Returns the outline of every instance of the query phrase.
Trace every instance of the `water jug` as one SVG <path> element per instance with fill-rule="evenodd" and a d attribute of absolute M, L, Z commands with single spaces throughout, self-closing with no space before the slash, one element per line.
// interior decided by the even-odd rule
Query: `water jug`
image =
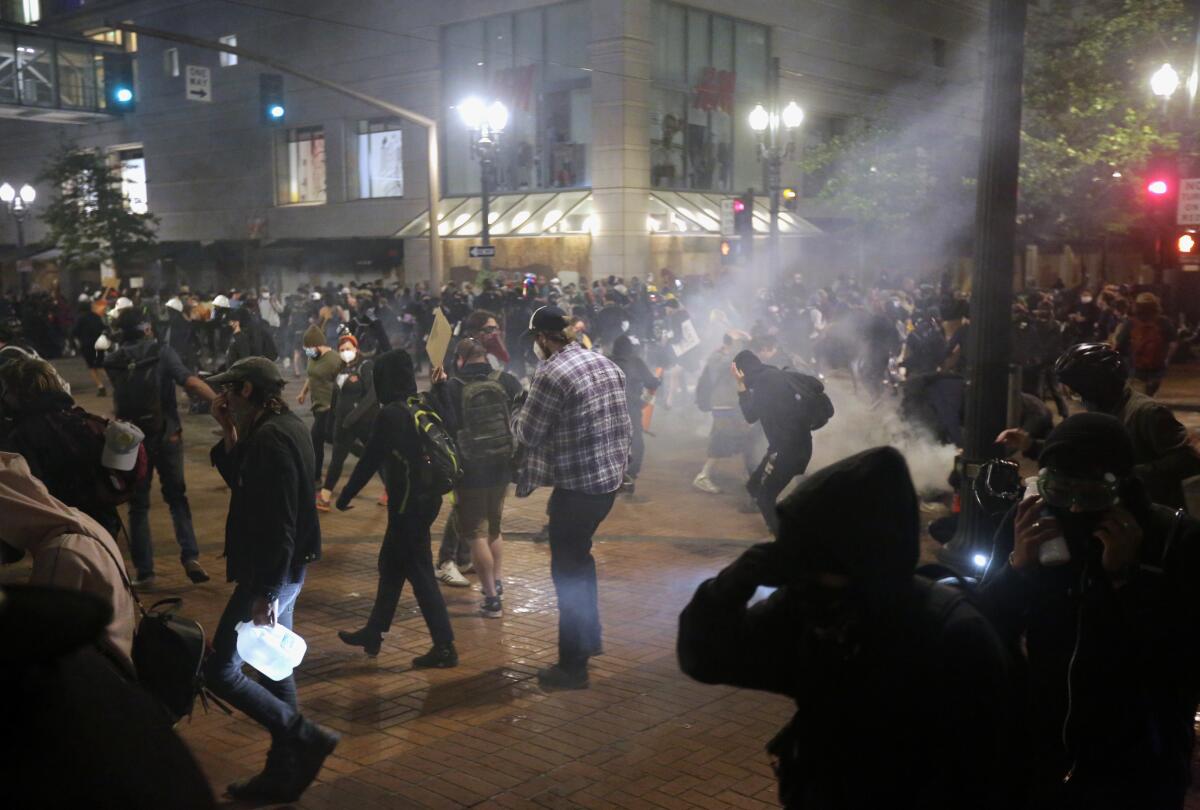
<path fill-rule="evenodd" d="M 307 648 L 305 640 L 278 622 L 272 626 L 259 626 L 249 622 L 241 622 L 236 625 L 238 653 L 246 663 L 273 680 L 280 681 L 291 675 L 294 668 L 301 663 Z"/>

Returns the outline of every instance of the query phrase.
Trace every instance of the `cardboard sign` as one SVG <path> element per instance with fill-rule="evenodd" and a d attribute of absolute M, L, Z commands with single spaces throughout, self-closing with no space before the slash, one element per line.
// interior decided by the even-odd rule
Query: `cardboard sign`
<path fill-rule="evenodd" d="M 676 343 L 672 344 L 672 348 L 676 357 L 681 357 L 693 349 L 700 345 L 701 341 L 695 328 L 690 319 L 682 322 L 680 329 L 680 340 Z"/>
<path fill-rule="evenodd" d="M 434 313 L 434 321 L 426 345 L 426 350 L 433 366 L 441 366 L 444 362 L 446 353 L 452 336 L 452 326 L 439 306 Z"/>

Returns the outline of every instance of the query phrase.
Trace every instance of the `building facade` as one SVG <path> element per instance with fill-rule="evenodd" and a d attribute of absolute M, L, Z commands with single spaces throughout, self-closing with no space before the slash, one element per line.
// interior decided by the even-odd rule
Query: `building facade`
<path fill-rule="evenodd" d="M 664 267 L 685 275 L 720 267 L 721 201 L 756 187 L 754 229 L 765 238 L 770 226 L 758 136 L 748 123 L 751 109 L 795 101 L 806 111 L 795 152 L 782 163 L 782 183 L 798 190 L 798 204 L 780 215 L 781 251 L 797 263 L 836 230 L 840 214 L 821 203 L 819 172 L 804 174 L 799 158 L 805 146 L 838 136 L 857 119 L 897 110 L 929 131 L 977 132 L 985 4 L 947 0 L 758 0 L 678 3 L 665 0 L 444 0 L 438 3 L 372 0 L 336 5 L 305 0 L 228 3 L 217 0 L 3 0 L 0 24 L 13 23 L 8 54 L 0 43 L 0 180 L 31 183 L 58 143 L 103 151 L 120 168 L 131 206 L 158 216 L 159 255 L 145 267 L 118 269 L 168 285 L 185 281 L 208 288 L 258 280 L 287 286 L 314 278 L 392 276 L 410 283 L 429 277 L 427 153 L 425 129 L 298 78 L 285 76 L 282 124 L 264 122 L 259 74 L 275 71 L 230 54 L 110 29 L 113 19 L 235 45 L 433 118 L 440 125 L 441 243 L 447 277 L 470 278 L 482 265 L 467 254 L 482 232 L 479 161 L 457 107 L 468 97 L 503 101 L 510 115 L 496 142 L 488 221 L 496 251 L 492 269 L 590 278 L 643 276 Z M 18 42 L 38 34 L 136 53 L 136 111 L 118 117 L 105 111 L 69 122 L 29 113 L 29 100 L 5 95 L 6 82 L 22 87 L 31 77 Z M 1 217 L 0 244 L 15 242 L 12 221 Z M 28 221 L 25 234 L 31 244 L 45 235 L 38 222 Z M 70 82 L 70 71 L 59 69 L 55 81 Z"/>

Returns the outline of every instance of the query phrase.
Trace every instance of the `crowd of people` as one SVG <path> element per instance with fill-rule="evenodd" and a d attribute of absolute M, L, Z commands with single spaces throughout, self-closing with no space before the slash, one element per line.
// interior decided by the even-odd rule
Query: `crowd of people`
<path fill-rule="evenodd" d="M 132 679 L 133 590 L 155 587 L 155 565 L 148 516 L 152 475 L 157 471 L 187 579 L 206 582 L 186 493 L 180 401 L 194 413 L 211 413 L 220 435 L 210 458 L 231 491 L 223 556 L 232 591 L 203 670 L 210 690 L 269 730 L 272 740 L 263 771 L 228 788 L 234 798 L 292 802 L 312 782 L 339 739 L 301 714 L 294 681 L 247 678 L 237 648 L 237 623 L 290 626 L 310 567 L 321 555 L 321 514 L 347 510 L 375 474 L 382 478 L 387 516 L 376 597 L 365 626 L 339 631 L 341 642 L 378 656 L 406 582 L 410 582 L 432 642 L 413 667 L 456 667 L 455 630 L 439 586 L 466 587 L 478 576 L 483 618 L 504 616 L 503 506 L 513 484 L 517 498 L 550 487 L 545 529 L 559 612 L 558 661 L 537 675 L 546 689 L 587 689 L 590 658 L 603 652 L 593 537 L 619 496 L 636 500 L 654 408 L 710 414 L 707 448 L 691 486 L 716 496 L 723 460 L 739 457 L 744 511 L 760 513 L 770 536 L 700 588 L 680 619 L 679 656 L 683 671 L 699 680 L 778 692 L 797 701 L 796 718 L 771 744 L 785 806 L 858 808 L 909 795 L 912 807 L 1180 808 L 1188 787 L 1196 693 L 1188 586 L 1196 572 L 1200 527 L 1185 510 L 1200 472 L 1200 458 L 1185 427 L 1154 397 L 1172 361 L 1186 360 L 1197 337 L 1165 316 L 1154 292 L 1114 287 L 1025 291 L 1013 307 L 1013 361 L 1021 387 L 1016 424 L 996 438 L 997 454 L 1037 462 L 1023 500 L 996 519 L 994 548 L 983 573 L 953 585 L 919 570 L 920 498 L 903 456 L 893 448 L 871 448 L 809 475 L 815 442 L 850 396 L 866 409 L 897 409 L 907 429 L 948 445 L 961 445 L 970 312 L 967 298 L 951 284 L 881 278 L 869 288 L 847 279 L 816 288 L 797 273 L 756 292 L 734 277 L 678 279 L 663 270 L 656 276 L 568 284 L 544 275 L 446 285 L 442 290 L 377 283 L 299 287 L 296 291 L 84 290 L 71 307 L 57 293 L 0 299 L 0 501 L 13 516 L 0 530 L 8 558 L 32 555 L 34 581 L 91 593 L 109 606 L 100 647 L 119 672 Z M 79 409 L 52 361 L 75 353 L 83 359 L 98 394 L 112 399 L 111 421 Z M 885 725 L 895 736 L 896 756 L 864 758 L 862 743 Z M 428 339 L 443 316 L 453 334 L 443 354 L 428 356 Z M 430 530 L 442 512 L 447 518 L 436 559 Z M 127 579 L 117 539 L 125 536 L 134 574 Z M 304 380 L 293 402 L 283 396 L 288 376 Z M 1045 558 L 1042 548 L 1062 541 L 1070 553 Z M 760 586 L 775 590 L 767 601 L 752 600 Z"/>

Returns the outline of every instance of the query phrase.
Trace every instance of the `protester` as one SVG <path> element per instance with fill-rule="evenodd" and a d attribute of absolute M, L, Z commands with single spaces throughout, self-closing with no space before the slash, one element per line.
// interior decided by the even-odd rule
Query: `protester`
<path fill-rule="evenodd" d="M 105 632 L 105 648 L 123 672 L 133 674 L 132 647 L 135 620 L 134 603 L 129 589 L 121 551 L 111 535 L 97 522 L 53 497 L 42 482 L 33 476 L 24 458 L 18 454 L 0 452 L 0 509 L 5 517 L 0 522 L 0 543 L 32 557 L 31 584 L 82 591 L 103 599 L 111 608 L 112 615 Z"/>
<path fill-rule="evenodd" d="M 308 431 L 281 399 L 284 382 L 276 365 L 262 357 L 245 358 L 210 380 L 223 391 L 211 408 L 224 436 L 211 450 L 212 462 L 231 490 L 225 541 L 227 579 L 236 584 L 217 626 L 205 666 L 208 688 L 270 731 L 272 741 L 262 773 L 227 786 L 234 799 L 282 802 L 295 802 L 320 771 L 323 762 L 338 744 L 339 736 L 310 722 L 299 712 L 294 674 L 282 680 L 252 681 L 242 671 L 243 661 L 238 653 L 236 625 L 249 620 L 258 626 L 280 624 L 292 630 L 295 605 L 305 580 L 307 566 L 321 557 L 321 534 L 315 507 L 313 450 Z"/>
<path fill-rule="evenodd" d="M 741 455 L 746 476 L 751 474 L 757 463 L 754 456 L 754 431 L 740 413 L 736 380 L 729 373 L 730 364 L 748 337 L 742 333 L 735 334 L 727 331 L 722 337 L 722 344 L 707 360 L 696 387 L 696 402 L 700 410 L 710 412 L 712 420 L 704 466 L 692 482 L 694 488 L 710 494 L 719 494 L 723 492 L 713 479 L 712 474 L 719 460 Z"/>
<path fill-rule="evenodd" d="M 366 626 L 354 632 L 339 631 L 339 638 L 348 645 L 362 647 L 370 657 L 380 653 L 382 634 L 390 629 L 405 581 L 409 579 L 434 644 L 429 652 L 412 660 L 413 668 L 451 668 L 458 665 L 458 657 L 447 609 L 433 572 L 430 530 L 443 502 L 440 494 L 430 490 L 417 470 L 422 452 L 422 440 L 406 400 L 417 392 L 411 356 L 398 348 L 379 357 L 374 366 L 374 388 L 382 406 L 375 418 L 363 453 L 336 503 L 341 512 L 351 508 L 352 499 L 381 467 L 388 492 L 388 523 L 379 555 L 379 581 L 375 600 Z"/>
<path fill-rule="evenodd" d="M 999 570 L 985 581 L 980 604 L 1013 646 L 1023 640 L 1029 677 L 1029 743 L 1025 748 L 1033 786 L 1031 807 L 1038 810 L 1182 809 L 1189 782 L 1200 648 L 1190 640 L 1199 617 L 1193 591 L 1200 568 L 1200 524 L 1168 508 L 1151 503 L 1135 474 L 1135 447 L 1122 423 L 1106 413 L 1075 414 L 1055 427 L 1041 451 L 1037 493 L 1017 505 L 1000 527 L 995 554 Z M 1065 542 L 1066 557 L 1045 555 L 1048 544 Z"/>
<path fill-rule="evenodd" d="M 325 442 L 331 438 L 331 421 L 333 417 L 333 394 L 338 374 L 343 364 L 341 358 L 326 344 L 322 330 L 311 325 L 303 334 L 303 350 L 308 361 L 306 368 L 307 378 L 297 398 L 298 403 L 302 406 L 311 395 L 313 422 L 311 436 L 315 454 L 314 466 L 317 484 L 321 483 L 324 460 Z"/>
<path fill-rule="evenodd" d="M 176 385 L 210 402 L 217 398 L 210 386 L 184 366 L 177 353 L 169 346 L 161 345 L 153 338 L 147 316 L 132 307 L 123 309 L 116 322 L 120 345 L 106 356 L 105 367 L 114 387 L 114 410 L 117 418 L 135 424 L 145 434 L 144 445 L 149 456 L 150 470 L 135 491 L 129 510 L 130 550 L 137 573 L 134 584 L 139 587 L 151 586 L 155 579 L 152 539 L 149 522 L 150 492 L 153 472 L 158 471 L 163 497 L 169 507 L 185 573 L 194 584 L 208 581 L 209 576 L 201 565 L 184 477 L 182 430 L 175 393 Z"/>
<path fill-rule="evenodd" d="M 502 515 L 508 486 L 511 481 L 514 446 L 510 423 L 516 400 L 523 390 L 519 380 L 510 374 L 493 370 L 488 362 L 488 348 L 473 338 L 465 338 L 456 347 L 456 375 L 448 380 L 435 371 L 435 384 L 432 391 L 449 433 L 454 437 L 460 454 L 464 475 L 455 493 L 458 534 L 471 544 L 473 565 L 478 574 L 484 599 L 481 609 L 483 617 L 496 618 L 502 616 Z M 455 565 L 452 558 L 439 567 L 439 576 L 444 566 Z"/>
<path fill-rule="evenodd" d="M 350 453 L 360 449 L 369 435 L 373 419 L 379 407 L 373 384 L 373 361 L 362 356 L 358 349 L 358 340 L 352 335 L 346 334 L 337 339 L 338 355 L 342 364 L 335 378 L 332 405 L 332 435 L 333 449 L 325 481 L 316 501 L 318 511 L 329 512 L 332 494 L 341 476 L 345 460 Z"/>
<path fill-rule="evenodd" d="M 535 311 L 528 322 L 539 363 L 532 379 L 528 396 L 515 418 L 513 430 L 524 456 L 518 475 L 517 496 L 526 497 L 538 486 L 554 486 L 548 505 L 551 570 L 559 607 L 559 660 L 554 666 L 539 670 L 539 683 L 548 688 L 586 688 L 588 684 L 588 659 L 602 650 L 595 563 L 591 553 L 593 534 L 611 509 L 629 460 L 630 430 L 624 375 L 612 361 L 577 344 L 564 311 L 547 305 Z"/>
<path fill-rule="evenodd" d="M 918 501 L 906 463 L 896 449 L 883 447 L 859 453 L 811 475 L 779 507 L 778 541 L 753 546 L 715 577 L 702 583 L 680 618 L 678 654 L 682 671 L 701 682 L 769 691 L 793 698 L 798 708 L 790 724 L 770 743 L 783 806 L 790 808 L 858 808 L 900 806 L 954 810 L 1015 807 L 1022 774 L 1011 766 L 1019 752 L 1012 722 L 1017 707 L 1014 669 L 999 638 L 968 600 L 948 587 L 913 575 L 919 552 Z M 862 742 L 875 737 L 885 728 L 890 742 L 886 756 L 869 756 Z M 747 606 L 759 586 L 778 589 L 763 603 Z"/>
<path fill-rule="evenodd" d="M 89 375 L 96 387 L 98 397 L 107 397 L 107 389 L 102 375 L 103 357 L 95 348 L 95 342 L 105 330 L 103 320 L 95 312 L 90 298 L 85 294 L 79 304 L 77 319 L 71 331 L 71 338 L 77 342 L 80 354 L 84 359 Z"/>
<path fill-rule="evenodd" d="M 625 376 L 626 397 L 631 429 L 631 453 L 621 490 L 630 495 L 634 495 L 637 477 L 640 473 L 645 453 L 645 442 L 642 421 L 642 412 L 646 396 L 652 397 L 662 382 L 649 369 L 629 336 L 621 333 L 612 343 L 610 357 Z"/>
<path fill-rule="evenodd" d="M 1144 384 L 1146 396 L 1153 397 L 1161 385 L 1178 345 L 1177 330 L 1170 320 L 1162 315 L 1157 295 L 1144 291 L 1136 297 L 1132 317 L 1124 321 L 1117 329 L 1113 337 L 1113 345 L 1128 360 L 1133 372 L 1133 377 Z"/>

